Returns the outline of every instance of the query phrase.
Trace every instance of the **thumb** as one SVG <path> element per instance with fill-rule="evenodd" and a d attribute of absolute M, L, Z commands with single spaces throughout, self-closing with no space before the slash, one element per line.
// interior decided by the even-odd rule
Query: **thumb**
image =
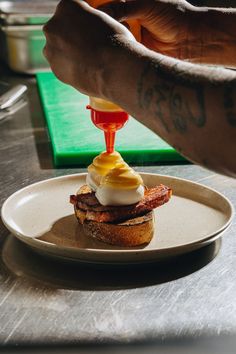
<path fill-rule="evenodd" d="M 140 19 L 145 16 L 146 11 L 151 9 L 151 4 L 154 1 L 142 0 L 115 0 L 117 1 L 110 2 L 105 4 L 98 7 L 98 9 L 106 13 L 118 21 L 123 21 L 131 19 Z"/>

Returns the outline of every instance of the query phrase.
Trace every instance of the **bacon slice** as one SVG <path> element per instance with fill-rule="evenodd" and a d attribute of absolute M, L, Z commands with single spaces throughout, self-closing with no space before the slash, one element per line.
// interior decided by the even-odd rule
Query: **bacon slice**
<path fill-rule="evenodd" d="M 86 185 L 87 189 L 83 186 L 79 191 L 77 195 L 72 195 L 70 198 L 70 202 L 75 205 L 75 209 L 79 209 L 86 213 L 85 220 L 91 220 L 99 222 L 112 222 L 112 223 L 126 220 L 137 217 L 143 215 L 160 206 L 168 202 L 171 196 L 172 192 L 170 188 L 166 186 L 161 184 L 159 186 L 145 190 L 144 198 L 139 202 L 131 205 L 125 206 L 102 206 L 98 201 L 94 193 Z"/>

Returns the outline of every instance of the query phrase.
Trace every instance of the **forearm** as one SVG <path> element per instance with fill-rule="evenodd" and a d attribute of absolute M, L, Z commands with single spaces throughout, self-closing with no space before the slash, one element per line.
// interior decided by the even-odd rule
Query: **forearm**
<path fill-rule="evenodd" d="M 211 69 L 182 62 L 171 58 L 165 57 L 148 50 L 139 44 L 131 44 L 130 48 L 117 46 L 109 61 L 112 65 L 106 69 L 101 94 L 105 98 L 117 103 L 144 124 L 154 131 L 187 158 L 206 167 L 227 175 L 236 176 L 236 74 L 230 70 Z"/>

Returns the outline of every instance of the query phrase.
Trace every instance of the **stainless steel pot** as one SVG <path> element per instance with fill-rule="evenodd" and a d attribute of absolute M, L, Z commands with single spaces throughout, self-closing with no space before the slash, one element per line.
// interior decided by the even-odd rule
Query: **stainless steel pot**
<path fill-rule="evenodd" d="M 8 65 L 11 69 L 18 72 L 31 74 L 40 71 L 44 71 L 50 69 L 47 62 L 43 55 L 42 50 L 45 44 L 45 38 L 42 29 L 43 24 L 51 17 L 55 10 L 58 0 L 52 1 L 40 1 L 36 0 L 32 1 L 6 1 L 0 2 L 0 53 L 1 57 Z"/>

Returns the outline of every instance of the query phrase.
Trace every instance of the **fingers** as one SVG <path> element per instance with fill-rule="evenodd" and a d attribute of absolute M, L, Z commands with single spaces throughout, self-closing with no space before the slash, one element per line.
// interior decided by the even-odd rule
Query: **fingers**
<path fill-rule="evenodd" d="M 91 14 L 87 10 L 95 11 L 84 1 L 80 0 L 61 0 L 57 6 L 55 13 L 43 27 L 43 31 L 46 38 L 47 43 L 51 46 L 60 46 L 62 40 L 68 40 L 72 38 L 77 28 L 81 27 L 85 24 L 87 19 L 86 16 Z"/>
<path fill-rule="evenodd" d="M 58 66 L 58 63 L 59 59 L 63 57 L 62 54 L 63 53 L 57 53 L 57 50 L 51 48 L 46 45 L 45 46 L 43 49 L 43 53 L 48 62 L 49 62 L 51 69 L 54 73 L 58 79 L 65 82 L 63 75 L 59 72 L 61 71 L 57 69 L 63 66 L 62 65 L 60 62 Z"/>
<path fill-rule="evenodd" d="M 105 4 L 98 7 L 98 9 L 106 13 L 115 19 L 119 21 L 124 21 L 130 19 L 141 19 L 146 16 L 147 12 L 151 11 L 152 8 L 155 4 L 155 0 L 117 0 L 119 1 L 114 1 L 110 3 Z"/>
<path fill-rule="evenodd" d="M 89 4 L 86 1 L 82 0 L 60 0 L 56 8 L 56 14 L 63 14 L 66 9 L 73 9 L 77 12 L 80 10 L 87 10 L 91 8 Z"/>

